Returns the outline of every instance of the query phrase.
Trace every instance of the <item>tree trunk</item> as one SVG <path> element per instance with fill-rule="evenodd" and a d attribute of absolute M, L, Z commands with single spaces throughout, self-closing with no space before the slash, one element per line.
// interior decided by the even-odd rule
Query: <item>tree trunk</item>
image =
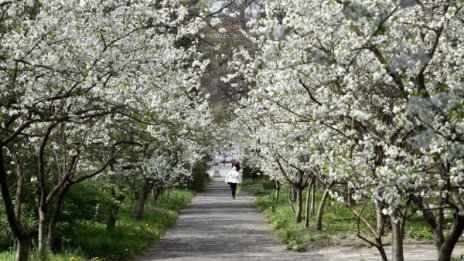
<path fill-rule="evenodd" d="M 41 260 L 46 260 L 47 248 L 47 233 L 46 212 L 46 208 L 40 206 L 39 211 L 39 216 L 38 237 L 38 249 L 37 249 L 40 261 Z"/>
<path fill-rule="evenodd" d="M 303 188 L 301 187 L 294 186 L 297 198 L 296 196 L 297 210 L 295 219 L 296 223 L 301 223 L 302 219 L 303 198 Z"/>
<path fill-rule="evenodd" d="M 275 201 L 277 202 L 279 200 L 280 196 L 280 183 L 276 178 L 275 185 Z"/>
<path fill-rule="evenodd" d="M 119 208 L 112 208 L 110 211 L 110 212 L 106 225 L 106 230 L 109 231 L 114 231 L 116 225 L 117 219 L 117 215 L 114 213 L 117 213 L 119 210 Z"/>
<path fill-rule="evenodd" d="M 47 248 L 49 249 L 53 249 L 54 242 L 56 231 L 56 227 L 59 218 L 58 217 L 56 218 L 52 218 L 54 219 L 50 220 L 49 225 L 47 239 Z M 58 212 L 55 209 L 53 215 L 56 215 L 55 212 Z M 57 214 L 58 216 L 60 215 L 58 214 Z"/>
<path fill-rule="evenodd" d="M 12 231 L 18 239 L 25 240 L 31 237 L 32 232 L 25 229 L 20 222 L 19 218 L 20 214 L 15 212 L 20 210 L 20 205 L 16 204 L 14 207 L 9 190 L 7 178 L 7 174 L 5 168 L 5 160 L 3 156 L 3 144 L 0 144 L 0 190 L 2 197 L 7 217 L 10 227 Z"/>
<path fill-rule="evenodd" d="M 437 233 L 439 242 L 441 242 L 440 247 L 439 249 L 438 247 L 438 253 L 440 250 L 441 246 L 445 240 L 443 230 L 445 221 L 443 205 L 445 204 L 444 200 L 445 200 L 441 195 L 438 199 L 438 207 L 439 207 L 436 220 L 437 225 L 436 230 L 436 232 L 434 232 L 434 237 Z"/>
<path fill-rule="evenodd" d="M 17 240 L 16 259 L 16 261 L 26 261 L 28 260 L 29 248 L 29 240 Z"/>
<path fill-rule="evenodd" d="M 41 137 L 38 158 L 38 170 L 37 179 L 39 186 L 39 203 L 38 210 L 39 214 L 38 235 L 38 249 L 37 249 L 40 260 L 46 260 L 47 248 L 47 225 L 46 223 L 47 199 L 45 172 L 45 148 L 53 128 L 56 126 L 56 123 L 51 123 L 48 127 L 45 134 Z"/>
<path fill-rule="evenodd" d="M 348 205 L 351 206 L 354 204 L 351 196 L 351 189 L 349 183 L 348 183 L 346 187 L 347 191 L 347 195 L 346 198 L 347 196 L 346 200 Z"/>
<path fill-rule="evenodd" d="M 381 236 L 375 239 L 376 240 L 376 244 L 375 246 L 379 252 L 381 256 L 382 260 L 383 261 L 388 261 L 388 259 L 384 246 L 383 248 L 383 243 L 381 239 Z"/>
<path fill-rule="evenodd" d="M 55 201 L 55 208 L 50 219 L 47 239 L 47 243 L 48 249 L 52 249 L 53 247 L 53 243 L 55 238 L 56 230 L 56 226 L 61 216 L 62 210 L 63 212 L 64 200 L 67 191 L 70 186 L 68 183 L 59 193 L 57 193 Z"/>
<path fill-rule="evenodd" d="M 117 220 L 117 216 L 119 212 L 120 206 L 124 201 L 125 199 L 125 195 L 123 194 L 118 194 L 120 195 L 116 196 L 116 191 L 115 193 L 114 188 L 111 193 L 114 199 L 115 199 L 120 203 L 118 204 L 112 204 L 110 205 L 109 216 L 106 225 L 106 230 L 109 231 L 113 231 L 116 225 Z"/>
<path fill-rule="evenodd" d="M 288 196 L 288 201 L 291 208 L 294 214 L 295 213 L 296 213 L 292 200 L 293 193 L 292 189 L 289 189 Z"/>
<path fill-rule="evenodd" d="M 445 240 L 442 227 L 443 227 L 443 211 L 439 212 L 437 218 L 435 218 L 434 214 L 429 208 L 428 204 L 425 202 L 423 198 L 415 196 L 416 197 L 412 197 L 412 203 L 416 205 L 422 212 L 423 219 L 427 222 L 427 224 L 430 228 L 434 239 L 434 243 L 438 254 L 439 253 L 442 245 Z"/>
<path fill-rule="evenodd" d="M 376 210 L 376 228 L 378 236 L 381 237 L 383 236 L 383 228 L 385 220 L 385 217 L 382 212 L 382 208 L 377 201 L 374 201 Z"/>
<path fill-rule="evenodd" d="M 296 186 L 294 185 L 292 185 L 291 196 L 291 200 L 294 204 L 297 200 L 297 195 L 298 191 L 297 193 L 298 190 Z"/>
<path fill-rule="evenodd" d="M 11 197 L 9 190 L 7 178 L 7 174 L 5 170 L 5 160 L 3 156 L 3 152 L 4 144 L 0 142 L 0 190 L 5 210 L 9 225 L 11 230 L 15 236 L 18 242 L 18 246 L 16 258 L 17 261 L 24 261 L 28 260 L 29 242 L 33 235 L 33 231 L 26 229 L 22 224 L 19 218 L 20 214 L 15 212 L 21 210 L 15 207 L 12 202 Z"/>
<path fill-rule="evenodd" d="M 24 180 L 21 165 L 21 160 L 12 144 L 9 144 L 7 147 L 15 164 L 15 170 L 17 179 L 16 182 L 16 189 L 15 206 L 14 211 L 17 219 L 20 220 L 21 214 L 22 194 L 23 194 Z"/>
<path fill-rule="evenodd" d="M 311 211 L 312 215 L 315 215 L 316 214 L 316 210 L 314 209 L 316 209 L 315 204 L 316 206 L 316 181 L 315 179 L 312 183 L 311 196 Z"/>
<path fill-rule="evenodd" d="M 156 186 L 154 186 L 152 192 L 152 199 L 154 203 L 155 203 L 161 194 L 162 192 L 162 187 Z"/>
<path fill-rule="evenodd" d="M 133 215 L 133 219 L 138 220 L 140 220 L 142 218 L 144 210 L 145 203 L 149 193 L 153 185 L 154 184 L 147 182 L 149 181 L 145 181 L 143 185 L 142 189 L 138 194 L 137 200 L 135 205 Z"/>
<path fill-rule="evenodd" d="M 451 256 L 455 246 L 464 230 L 464 216 L 457 213 L 456 215 L 456 219 L 452 228 L 440 249 L 437 261 L 449 261 L 451 260 Z"/>
<path fill-rule="evenodd" d="M 398 219 L 395 223 L 395 217 L 394 216 L 390 216 L 390 221 L 392 229 L 392 238 L 392 261 L 404 261 L 403 244 L 403 229 L 401 225 L 401 221 L 399 220 Z"/>
<path fill-rule="evenodd" d="M 427 208 L 421 208 L 424 220 L 426 221 L 430 228 L 434 238 L 434 243 L 437 250 L 439 252 L 445 240 L 445 239 L 442 228 L 442 224 L 438 223 L 439 221 L 440 223 L 439 218 L 435 220 L 435 217 L 432 212 L 432 211 Z"/>
<path fill-rule="evenodd" d="M 312 186 L 312 182 L 311 182 L 308 187 L 307 195 L 306 195 L 305 212 L 305 228 L 308 228 L 309 226 L 310 207 L 310 198 Z"/>
<path fill-rule="evenodd" d="M 320 203 L 317 214 L 317 222 L 316 229 L 319 231 L 323 230 L 322 229 L 322 221 L 324 208 L 326 204 L 327 200 L 329 196 L 330 189 L 332 185 L 333 184 L 329 184 L 325 190 Z"/>

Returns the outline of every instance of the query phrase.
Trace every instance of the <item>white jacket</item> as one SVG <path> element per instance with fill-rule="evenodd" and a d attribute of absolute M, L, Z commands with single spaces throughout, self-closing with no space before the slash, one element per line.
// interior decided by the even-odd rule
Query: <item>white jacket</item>
<path fill-rule="evenodd" d="M 225 179 L 225 182 L 228 183 L 235 183 L 242 184 L 241 177 L 240 173 L 235 170 L 231 170 L 227 175 Z"/>

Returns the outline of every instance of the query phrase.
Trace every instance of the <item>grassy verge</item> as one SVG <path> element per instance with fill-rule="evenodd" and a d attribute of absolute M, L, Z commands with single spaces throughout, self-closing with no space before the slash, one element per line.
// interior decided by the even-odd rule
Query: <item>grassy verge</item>
<path fill-rule="evenodd" d="M 265 215 L 281 241 L 286 244 L 288 249 L 299 251 L 304 251 L 308 249 L 314 249 L 334 245 L 365 245 L 365 242 L 357 238 L 356 234 L 358 230 L 357 223 L 357 219 L 352 215 L 351 211 L 342 204 L 332 199 L 329 200 L 325 208 L 323 219 L 323 228 L 321 232 L 315 229 L 316 219 L 316 214 L 310 214 L 309 223 L 309 228 L 305 228 L 304 224 L 305 214 L 303 210 L 303 222 L 299 224 L 295 224 L 295 214 L 289 202 L 289 190 L 286 188 L 281 191 L 279 200 L 275 201 L 274 188 L 274 183 L 263 179 L 256 182 L 249 180 L 245 180 L 242 188 L 252 194 L 257 196 L 256 200 L 258 207 Z M 409 239 L 414 240 L 431 240 L 432 236 L 423 219 L 417 216 L 413 216 L 406 224 L 405 236 Z M 374 221 L 375 219 L 374 207 L 367 207 L 364 212 L 367 219 Z M 319 190 L 316 194 L 316 210 L 322 195 Z M 365 227 L 361 225 L 360 230 L 363 235 L 368 235 Z M 386 234 L 386 244 L 391 236 Z M 306 199 L 306 190 L 303 195 Z"/>
<path fill-rule="evenodd" d="M 168 197 L 165 195 L 161 196 L 155 204 L 147 203 L 146 210 L 143 219 L 139 221 L 131 219 L 131 204 L 125 204 L 121 210 L 116 227 L 113 231 L 107 231 L 104 224 L 96 222 L 76 222 L 72 228 L 73 233 L 67 241 L 65 247 L 66 251 L 62 253 L 50 255 L 49 260 L 64 260 L 62 261 L 90 260 L 94 261 L 101 260 L 129 260 L 139 255 L 164 234 L 165 230 L 175 222 L 181 208 L 191 201 L 195 193 L 188 190 L 171 190 Z M 14 260 L 14 252 L 4 252 L 0 254 L 0 260 L 4 261 Z M 31 253 L 30 260 L 37 260 L 35 253 Z"/>

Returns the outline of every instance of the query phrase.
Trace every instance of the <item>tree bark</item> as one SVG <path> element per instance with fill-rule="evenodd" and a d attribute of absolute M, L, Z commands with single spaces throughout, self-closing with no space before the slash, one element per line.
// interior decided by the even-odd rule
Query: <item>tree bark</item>
<path fill-rule="evenodd" d="M 28 260 L 29 248 L 29 240 L 17 240 L 16 259 L 16 261 L 26 261 Z"/>
<path fill-rule="evenodd" d="M 443 232 L 441 228 L 442 225 L 438 223 L 435 217 L 430 209 L 426 208 L 422 207 L 424 208 L 421 208 L 424 220 L 427 222 L 430 228 L 434 238 L 434 243 L 437 250 L 439 252 L 445 240 L 445 238 Z"/>
<path fill-rule="evenodd" d="M 149 193 L 153 185 L 153 183 L 149 183 L 149 181 L 145 181 L 143 185 L 142 189 L 138 194 L 136 203 L 134 209 L 133 215 L 133 219 L 138 220 L 140 220 L 142 218 L 144 210 L 145 203 Z"/>
<path fill-rule="evenodd" d="M 56 230 L 56 226 L 61 216 L 62 210 L 63 212 L 64 201 L 65 195 L 70 185 L 66 185 L 57 195 L 56 197 L 56 201 L 55 208 L 49 222 L 49 226 L 47 239 L 47 243 L 48 249 L 52 249 L 53 247 L 53 243 L 55 238 Z"/>
<path fill-rule="evenodd" d="M 312 189 L 312 182 L 311 182 L 308 187 L 307 195 L 306 195 L 305 212 L 305 228 L 308 228 L 309 226 L 310 208 L 310 197 Z"/>
<path fill-rule="evenodd" d="M 422 211 L 422 216 L 423 218 L 427 223 L 431 230 L 434 240 L 434 242 L 437 252 L 440 253 L 441 246 L 442 246 L 445 239 L 443 232 L 442 226 L 443 218 L 439 217 L 444 213 L 439 213 L 437 218 L 436 220 L 435 216 L 426 203 L 423 198 L 415 196 L 413 197 L 412 198 L 412 203 L 415 204 L 418 209 Z"/>
<path fill-rule="evenodd" d="M 311 196 L 311 211 L 312 215 L 315 215 L 316 213 L 316 206 L 315 208 L 316 202 L 315 204 L 316 200 L 316 181 L 315 179 L 312 183 Z"/>
<path fill-rule="evenodd" d="M 456 217 L 453 227 L 444 241 L 440 249 L 437 261 L 449 261 L 451 260 L 451 256 L 455 246 L 458 241 L 464 230 L 464 216 L 458 213 L 454 216 Z"/>
<path fill-rule="evenodd" d="M 161 194 L 162 192 L 162 187 L 156 186 L 156 184 L 153 188 L 152 193 L 152 199 L 154 203 L 155 203 Z"/>
<path fill-rule="evenodd" d="M 276 188 L 275 186 L 275 200 L 276 202 L 279 201 L 280 195 L 280 183 L 276 178 L 275 184 Z"/>
<path fill-rule="evenodd" d="M 24 181 L 21 165 L 21 160 L 16 151 L 13 145 L 9 144 L 7 147 L 10 153 L 15 164 L 16 179 L 16 189 L 15 202 L 14 211 L 16 219 L 19 220 L 21 219 L 21 209 Z M 17 261 L 28 260 L 29 250 L 30 239 L 21 240 L 17 239 L 16 259 Z"/>
<path fill-rule="evenodd" d="M 291 196 L 291 200 L 294 204 L 297 200 L 297 197 L 298 189 L 296 185 L 292 184 Z"/>
<path fill-rule="evenodd" d="M 390 221 L 392 229 L 392 238 L 392 261 L 404 261 L 403 242 L 403 231 L 402 222 L 398 219 L 395 223 L 395 217 L 391 216 L 390 217 Z"/>
<path fill-rule="evenodd" d="M 383 233 L 383 229 L 384 218 L 385 218 L 383 214 L 382 213 L 382 209 L 380 205 L 379 206 L 379 202 L 375 201 L 374 200 L 376 211 L 376 226 L 377 234 L 381 237 Z"/>
<path fill-rule="evenodd" d="M 22 195 L 23 193 L 24 180 L 22 172 L 21 164 L 21 160 L 16 151 L 13 145 L 8 145 L 7 147 L 10 153 L 15 164 L 15 170 L 17 179 L 16 182 L 16 188 L 15 205 L 14 210 L 16 217 L 16 219 L 20 220 L 21 214 Z"/>
<path fill-rule="evenodd" d="M 376 247 L 380 254 L 382 259 L 382 261 L 388 261 L 388 259 L 384 246 L 383 248 L 383 243 L 381 239 L 381 237 L 377 237 L 375 238 L 376 242 L 375 247 Z"/>
<path fill-rule="evenodd" d="M 117 219 L 117 214 L 119 213 L 120 205 L 123 201 L 124 203 L 125 198 L 124 194 L 122 194 L 116 195 L 116 191 L 113 189 L 111 192 L 111 194 L 115 200 L 116 199 L 119 203 L 120 204 L 112 204 L 110 205 L 109 216 L 106 225 L 106 230 L 109 231 L 113 231 L 116 225 Z"/>
<path fill-rule="evenodd" d="M 302 219 L 303 198 L 303 187 L 295 186 L 294 186 L 296 194 L 296 198 L 297 208 L 296 215 L 295 219 L 296 223 L 301 223 Z"/>
<path fill-rule="evenodd" d="M 47 226 L 46 222 L 47 202 L 47 197 L 45 175 L 45 148 L 53 128 L 58 124 L 52 122 L 48 127 L 45 133 L 40 140 L 40 144 L 38 158 L 38 178 L 37 176 L 39 187 L 39 201 L 38 212 L 39 216 L 38 239 L 38 249 L 37 249 L 40 260 L 46 260 L 47 244 Z"/>
<path fill-rule="evenodd" d="M 39 259 L 42 260 L 46 260 L 47 244 L 47 233 L 46 212 L 46 208 L 40 206 L 39 211 L 39 215 L 38 236 L 38 251 Z"/>
<path fill-rule="evenodd" d="M 316 229 L 319 231 L 323 230 L 322 229 L 322 221 L 324 208 L 325 206 L 329 195 L 330 189 L 332 186 L 332 184 L 329 184 L 325 190 L 321 200 L 317 214 L 317 220 Z"/>
<path fill-rule="evenodd" d="M 351 206 L 354 204 L 351 194 L 351 189 L 349 183 L 348 183 L 346 187 L 347 191 L 347 197 L 346 195 L 347 199 L 346 197 L 347 203 L 350 207 Z"/>
<path fill-rule="evenodd" d="M 17 261 L 23 261 L 28 260 L 28 256 L 22 253 L 27 253 L 29 249 L 25 250 L 25 246 L 29 247 L 29 243 L 28 243 L 34 234 L 34 232 L 25 228 L 22 224 L 20 220 L 17 216 L 15 212 L 15 208 L 12 202 L 11 197 L 8 186 L 7 178 L 7 174 L 5 168 L 5 160 L 3 156 L 3 148 L 6 146 L 0 142 L 0 190 L 8 221 L 10 227 L 18 242 L 18 248 L 21 247 L 20 249 L 17 249 Z"/>

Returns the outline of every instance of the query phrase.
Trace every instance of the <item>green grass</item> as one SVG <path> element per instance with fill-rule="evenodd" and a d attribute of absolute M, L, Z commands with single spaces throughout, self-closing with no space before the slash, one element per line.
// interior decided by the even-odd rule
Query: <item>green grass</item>
<path fill-rule="evenodd" d="M 49 254 L 48 256 L 48 260 L 57 261 L 79 261 L 88 260 L 90 259 L 85 258 L 82 253 L 80 253 L 77 251 L 73 253 L 73 252 L 66 251 L 58 254 Z M 15 261 L 15 255 L 14 251 L 9 251 L 7 252 L 0 252 L 0 260 L 5 261 Z M 29 260 L 39 260 L 37 253 L 33 252 L 29 254 Z M 90 261 L 98 261 L 102 259 L 95 258 Z"/>
<path fill-rule="evenodd" d="M 142 220 L 136 221 L 131 218 L 132 208 L 131 204 L 125 204 L 121 210 L 118 219 L 116 227 L 113 231 L 107 231 L 105 225 L 97 222 L 81 222 L 75 223 L 71 230 L 74 232 L 67 241 L 65 247 L 66 251 L 55 255 L 50 255 L 49 260 L 127 260 L 136 257 L 149 247 L 165 233 L 166 229 L 176 221 L 180 209 L 190 202 L 194 195 L 194 192 L 187 190 L 171 190 L 168 197 L 164 193 L 155 204 L 151 203 L 147 203 Z M 0 260 L 14 260 L 14 252 L 2 252 L 0 255 Z M 31 253 L 30 260 L 37 260 L 35 253 Z"/>
<path fill-rule="evenodd" d="M 273 192 L 274 188 L 275 188 L 275 184 L 273 181 L 269 181 L 264 179 L 261 179 L 256 182 L 250 179 L 245 179 L 244 178 L 242 186 L 247 189 L 245 190 L 249 193 L 256 196 L 259 195 L 268 195 Z"/>
<path fill-rule="evenodd" d="M 144 251 L 163 235 L 167 227 L 171 226 L 176 220 L 180 209 L 192 200 L 193 193 L 185 190 L 174 190 L 169 193 L 169 198 L 164 195 L 159 198 L 155 206 L 148 204 L 142 220 L 138 221 L 131 219 L 131 207 L 123 209 L 115 230 L 111 232 L 106 231 L 105 226 L 100 224 L 87 227 L 81 223 L 82 228 L 76 229 L 77 233 L 73 237 L 70 243 L 72 247 L 76 247 L 80 249 L 90 257 L 99 257 L 111 260 L 118 259 L 127 259 L 135 257 Z"/>
<path fill-rule="evenodd" d="M 244 180 L 244 189 L 250 193 L 257 196 L 256 201 L 259 209 L 264 213 L 272 227 L 274 228 L 280 240 L 286 244 L 288 249 L 299 251 L 304 251 L 309 248 L 317 248 L 336 244 L 336 241 L 341 242 L 346 239 L 350 241 L 349 239 L 355 237 L 358 230 L 357 224 L 357 220 L 346 206 L 332 199 L 329 199 L 325 208 L 322 224 L 322 231 L 316 230 L 316 214 L 310 215 L 309 228 L 305 228 L 304 224 L 305 214 L 303 209 L 303 222 L 299 224 L 295 224 L 295 215 L 289 203 L 289 189 L 285 188 L 281 190 L 279 201 L 275 201 L 274 190 L 274 183 L 263 179 L 257 182 L 250 180 Z M 421 240 L 431 240 L 432 236 L 427 226 L 421 217 L 416 214 L 406 222 L 405 237 Z M 375 213 L 373 203 L 368 203 L 363 212 L 363 216 L 375 224 Z M 316 212 L 322 195 L 322 191 L 317 191 L 316 196 Z M 369 235 L 365 226 L 361 224 L 359 229 L 364 236 Z M 302 197 L 306 198 L 307 189 Z"/>

